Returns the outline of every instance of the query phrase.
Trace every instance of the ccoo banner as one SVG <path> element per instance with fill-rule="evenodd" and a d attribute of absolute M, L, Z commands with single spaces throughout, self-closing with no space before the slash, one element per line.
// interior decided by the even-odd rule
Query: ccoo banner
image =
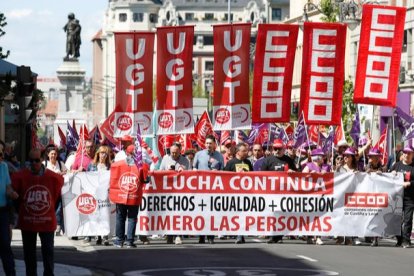
<path fill-rule="evenodd" d="M 254 71 L 254 75 L 252 105 L 252 123 L 258 123 L 290 122 L 290 109 L 293 69 L 299 25 L 279 24 L 259 24 L 257 38 Z"/>
<path fill-rule="evenodd" d="M 116 57 L 116 106 L 120 106 L 122 111 L 115 112 L 114 123 L 114 137 L 121 137 L 124 135 L 135 135 L 139 126 L 142 136 L 149 136 L 153 134 L 152 125 L 152 116 L 153 108 L 152 104 L 153 76 L 153 60 L 154 38 L 154 33 L 148 32 L 132 32 L 130 33 L 115 33 Z"/>
<path fill-rule="evenodd" d="M 396 95 L 398 88 L 402 46 L 404 39 L 404 31 L 406 8 L 402 7 L 398 7 L 371 5 L 363 5 L 360 41 L 358 55 L 358 62 L 356 72 L 357 77 L 355 81 L 354 100 L 355 103 L 378 105 L 396 107 Z"/>
<path fill-rule="evenodd" d="M 251 129 L 249 90 L 250 34 L 251 24 L 248 24 L 235 24 L 217 25 L 213 26 L 214 46 L 214 87 L 213 112 L 214 130 Z"/>
<path fill-rule="evenodd" d="M 304 26 L 303 51 L 301 89 L 301 100 L 300 107 L 304 114 L 304 118 L 307 124 L 311 125 L 315 124 L 334 125 L 340 125 L 341 121 L 342 107 L 342 94 L 344 79 L 344 62 L 346 39 L 346 24 L 305 22 Z"/>
<path fill-rule="evenodd" d="M 193 113 L 192 80 L 193 48 L 194 26 L 180 26 L 178 27 L 162 27 L 157 29 L 157 97 L 156 101 L 157 111 L 156 115 L 157 134 L 161 135 L 166 134 L 176 134 L 193 133 L 194 129 Z"/>

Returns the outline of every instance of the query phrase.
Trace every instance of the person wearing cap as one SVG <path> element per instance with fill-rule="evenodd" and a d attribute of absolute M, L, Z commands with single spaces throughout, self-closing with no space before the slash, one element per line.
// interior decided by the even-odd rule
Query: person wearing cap
<path fill-rule="evenodd" d="M 294 146 L 294 142 L 291 140 L 287 143 L 286 148 L 287 146 L 287 156 L 291 158 L 292 160 L 297 161 L 298 155 L 297 157 L 297 152 Z"/>
<path fill-rule="evenodd" d="M 350 147 L 351 148 L 346 149 L 343 154 L 344 158 L 344 164 L 341 166 L 337 167 L 336 172 L 356 172 L 357 170 L 357 161 L 355 155 L 356 155 L 356 151 L 354 148 Z"/>
<path fill-rule="evenodd" d="M 126 149 L 128 146 L 134 143 L 133 137 L 129 135 L 125 135 L 121 138 L 121 142 L 122 150 L 120 151 L 115 155 L 114 162 L 121 161 L 121 160 L 125 160 L 127 156 Z"/>
<path fill-rule="evenodd" d="M 411 235 L 413 224 L 414 200 L 414 166 L 413 162 L 414 152 L 411 147 L 405 147 L 403 150 L 402 160 L 396 163 L 391 167 L 390 171 L 394 173 L 402 172 L 404 176 L 404 180 L 403 184 L 404 188 L 403 205 L 403 212 L 402 235 L 397 237 L 397 241 L 396 246 L 401 246 L 404 248 L 409 248 L 411 245 Z"/>
<path fill-rule="evenodd" d="M 274 155 L 269 156 L 264 159 L 261 169 L 263 171 L 282 171 L 293 172 L 297 170 L 294 163 L 292 159 L 285 155 L 285 148 L 283 143 L 281 139 L 276 139 L 273 144 Z M 278 236 L 272 236 L 266 243 L 277 243 L 283 240 L 283 235 L 276 235 Z"/>
<path fill-rule="evenodd" d="M 193 170 L 223 170 L 224 168 L 224 160 L 222 154 L 215 150 L 217 145 L 215 137 L 212 135 L 207 135 L 205 143 L 206 149 L 200 151 L 196 153 L 194 158 L 193 165 Z M 207 236 L 208 244 L 214 244 L 214 236 Z M 204 244 L 205 242 L 205 236 L 199 236 L 199 243 Z"/>
<path fill-rule="evenodd" d="M 365 172 L 369 173 L 374 172 L 380 172 L 378 173 L 384 172 L 386 171 L 386 167 L 384 166 L 383 165 L 380 158 L 381 158 L 382 154 L 378 148 L 371 148 L 368 153 L 367 155 L 368 157 L 368 163 L 365 168 Z"/>
<path fill-rule="evenodd" d="M 223 152 L 222 153 L 224 161 L 224 165 L 226 165 L 228 161 L 234 158 L 235 152 L 235 142 L 230 139 L 227 139 L 224 144 L 224 147 L 222 147 Z"/>

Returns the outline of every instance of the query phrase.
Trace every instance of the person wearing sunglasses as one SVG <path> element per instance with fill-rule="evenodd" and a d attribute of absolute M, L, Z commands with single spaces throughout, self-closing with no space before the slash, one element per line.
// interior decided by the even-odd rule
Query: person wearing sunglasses
<path fill-rule="evenodd" d="M 57 225 L 56 217 L 55 213 L 56 205 L 61 195 L 61 191 L 64 181 L 62 176 L 50 170 L 45 169 L 44 165 L 42 164 L 41 153 L 40 149 L 32 149 L 29 153 L 30 168 L 26 168 L 12 175 L 12 187 L 17 193 L 19 197 L 17 201 L 18 207 L 18 217 L 17 228 L 21 229 L 23 245 L 24 259 L 26 270 L 26 275 L 37 275 L 37 269 L 36 246 L 37 234 L 40 237 L 42 257 L 43 261 L 44 275 L 53 275 L 54 271 L 54 236 Z"/>
<path fill-rule="evenodd" d="M 11 243 L 11 237 L 9 213 L 9 208 L 7 204 L 7 200 L 10 199 L 14 200 L 18 198 L 18 194 L 14 191 L 11 185 L 11 181 L 8 170 L 7 165 L 4 161 L 4 154 L 2 149 L 0 152 L 0 255 L 3 265 L 3 270 L 6 275 L 16 275 L 15 268 L 14 258 L 10 243 Z"/>
<path fill-rule="evenodd" d="M 286 155 L 285 154 L 285 146 L 281 139 L 275 139 L 273 145 L 274 155 L 270 155 L 264 159 L 261 169 L 263 171 L 280 171 L 293 172 L 297 171 L 293 160 Z M 277 243 L 282 241 L 284 235 L 276 235 L 278 236 L 272 236 L 266 243 Z"/>

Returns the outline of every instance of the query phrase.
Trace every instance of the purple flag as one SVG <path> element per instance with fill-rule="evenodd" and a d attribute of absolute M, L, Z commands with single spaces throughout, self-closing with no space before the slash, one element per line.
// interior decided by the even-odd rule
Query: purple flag
<path fill-rule="evenodd" d="M 67 121 L 66 140 L 66 147 L 68 151 L 76 151 L 79 141 L 79 137 L 78 135 L 68 121 Z"/>
<path fill-rule="evenodd" d="M 361 129 L 360 125 L 359 114 L 358 110 L 357 109 L 352 126 L 350 132 L 350 136 L 351 136 L 354 142 L 354 145 L 358 145 Z"/>
<path fill-rule="evenodd" d="M 286 133 L 283 127 L 280 127 L 276 125 L 271 124 L 269 128 L 269 135 L 270 139 L 268 140 L 272 141 L 276 139 L 281 139 L 285 145 L 289 142 L 289 138 Z"/>
<path fill-rule="evenodd" d="M 296 127 L 293 135 L 293 139 L 294 147 L 297 148 L 301 145 L 306 141 L 306 129 L 304 120 L 303 115 L 303 113 L 302 113 L 299 118 L 298 123 Z"/>
<path fill-rule="evenodd" d="M 322 149 L 322 146 L 325 142 L 327 138 L 322 132 L 319 132 L 318 137 L 318 147 L 319 145 Z"/>
<path fill-rule="evenodd" d="M 323 140 L 324 141 L 320 140 L 320 144 L 322 149 L 324 153 L 328 153 L 331 152 L 334 141 L 335 132 L 335 128 L 331 126 L 329 129 L 328 137 L 327 137 Z"/>
<path fill-rule="evenodd" d="M 252 128 L 249 134 L 248 138 L 245 142 L 249 144 L 249 145 L 253 145 L 260 132 L 262 129 L 266 129 L 268 128 L 268 124 L 266 123 L 254 123 L 253 125 L 252 123 Z"/>
<path fill-rule="evenodd" d="M 120 148 L 109 140 L 110 139 L 105 138 L 102 144 L 105 145 L 106 145 L 111 148 L 114 153 L 116 153 L 120 151 Z"/>
<path fill-rule="evenodd" d="M 402 133 L 402 141 L 405 141 L 414 138 L 414 118 L 413 118 L 408 114 L 398 107 L 396 107 L 394 111 L 394 117 L 396 121 L 401 133 Z"/>
<path fill-rule="evenodd" d="M 237 131 L 237 140 L 236 139 L 233 140 L 246 143 L 247 143 L 249 137 L 246 134 L 243 130 L 239 130 L 234 132 L 236 133 Z M 250 143 L 249 145 L 251 146 Z"/>
<path fill-rule="evenodd" d="M 98 125 L 96 125 L 96 127 L 92 130 L 94 131 L 91 131 L 93 135 L 90 136 L 92 136 L 92 140 L 95 145 L 99 144 L 102 138 Z"/>
<path fill-rule="evenodd" d="M 134 156 L 133 156 L 135 164 L 139 170 L 143 165 L 142 146 L 142 139 L 140 130 L 140 126 L 138 124 L 136 137 L 134 145 L 135 147 Z"/>

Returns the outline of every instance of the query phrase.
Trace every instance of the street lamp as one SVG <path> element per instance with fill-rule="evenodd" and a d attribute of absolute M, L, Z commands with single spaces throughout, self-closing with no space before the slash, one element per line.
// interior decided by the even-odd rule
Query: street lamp
<path fill-rule="evenodd" d="M 356 28 L 360 21 L 358 17 L 360 10 L 359 5 L 352 0 L 346 2 L 343 0 L 333 0 L 335 1 L 330 0 L 332 7 L 333 5 L 333 10 L 338 12 L 338 20 L 339 22 L 347 24 L 350 29 L 353 30 Z M 302 28 L 303 22 L 309 21 L 309 18 L 308 14 L 312 11 L 317 10 L 320 14 L 325 14 L 323 10 L 319 6 L 308 0 L 305 4 L 303 10 L 303 15 L 301 20 L 299 21 Z"/>

